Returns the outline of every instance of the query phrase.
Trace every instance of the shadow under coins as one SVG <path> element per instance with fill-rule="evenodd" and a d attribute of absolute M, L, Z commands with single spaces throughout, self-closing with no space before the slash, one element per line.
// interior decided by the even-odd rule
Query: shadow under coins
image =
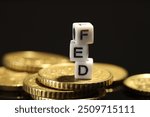
<path fill-rule="evenodd" d="M 0 91 L 0 100 L 30 100 L 31 98 L 26 92 L 22 91 Z"/>
<path fill-rule="evenodd" d="M 150 100 L 150 96 L 146 96 L 139 94 L 141 93 L 138 94 L 133 91 L 130 89 L 129 89 L 122 84 L 122 82 L 116 84 L 111 86 L 112 90 L 109 92 L 107 92 L 106 96 L 101 99 L 106 100 Z"/>

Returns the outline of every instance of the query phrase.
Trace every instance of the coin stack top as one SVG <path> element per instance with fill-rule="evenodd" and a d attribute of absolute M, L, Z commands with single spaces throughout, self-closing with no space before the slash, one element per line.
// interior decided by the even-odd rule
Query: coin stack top
<path fill-rule="evenodd" d="M 51 66 L 48 68 L 47 68 L 40 70 L 38 74 L 39 74 L 38 80 L 44 85 L 50 87 L 65 90 L 77 90 L 92 89 L 94 87 L 98 88 L 107 86 L 111 84 L 112 82 L 112 77 L 111 73 L 105 70 L 99 69 L 96 67 L 94 67 L 93 78 L 90 80 L 88 80 L 74 79 L 74 64 L 72 63 L 65 63 L 63 64 L 59 64 Z"/>
<path fill-rule="evenodd" d="M 95 63 L 94 65 L 96 68 L 96 66 L 102 69 L 105 69 L 109 71 L 113 76 L 113 82 L 116 82 L 121 81 L 126 78 L 127 78 L 128 74 L 128 71 L 122 67 L 112 64 L 104 63 Z"/>

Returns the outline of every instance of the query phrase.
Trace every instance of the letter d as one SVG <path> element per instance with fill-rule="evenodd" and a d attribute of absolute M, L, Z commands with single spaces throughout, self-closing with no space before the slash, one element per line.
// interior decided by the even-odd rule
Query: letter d
<path fill-rule="evenodd" d="M 81 75 L 86 75 L 88 72 L 88 67 L 84 65 L 79 65 L 78 68 L 78 74 Z"/>

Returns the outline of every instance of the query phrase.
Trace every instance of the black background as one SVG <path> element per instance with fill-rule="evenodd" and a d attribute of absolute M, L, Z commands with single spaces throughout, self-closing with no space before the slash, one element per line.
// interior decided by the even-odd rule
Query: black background
<path fill-rule="evenodd" d="M 150 11 L 149 13 L 150 6 L 148 2 L 132 1 L 126 2 L 128 1 L 110 1 L 104 2 L 100 1 L 96 4 L 89 4 L 81 3 L 74 1 L 71 5 L 63 4 L 58 2 L 58 4 L 53 4 L 49 2 L 37 1 L 10 1 L 6 2 L 1 0 L 0 5 L 0 58 L 2 58 L 2 55 L 6 53 L 11 51 L 26 50 L 34 50 L 50 52 L 61 54 L 69 56 L 69 44 L 72 37 L 72 23 L 86 21 L 90 22 L 94 25 L 95 31 L 95 41 L 93 45 L 90 45 L 90 57 L 94 58 L 94 61 L 110 63 L 118 65 L 124 67 L 129 71 L 130 75 L 142 73 L 150 72 L 150 32 Z"/>

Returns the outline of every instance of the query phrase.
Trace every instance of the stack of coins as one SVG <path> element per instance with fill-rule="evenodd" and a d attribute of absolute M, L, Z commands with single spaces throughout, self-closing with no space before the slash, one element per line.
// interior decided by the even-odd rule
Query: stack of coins
<path fill-rule="evenodd" d="M 49 53 L 33 51 L 21 51 L 19 52 L 14 52 L 4 55 L 3 60 L 3 65 L 5 66 L 0 67 L 0 99 L 31 99 L 31 96 L 33 99 L 42 100 L 67 99 L 101 99 L 105 96 L 111 92 L 114 92 L 120 89 L 120 83 L 128 76 L 128 72 L 123 68 L 112 64 L 100 63 L 94 63 L 93 68 L 93 75 L 92 79 L 87 80 L 75 79 L 74 74 L 74 64 L 69 62 L 69 59 L 63 56 Z"/>
<path fill-rule="evenodd" d="M 106 70 L 102 69 L 95 65 L 94 64 L 93 71 L 93 77 L 91 80 L 87 80 L 75 79 L 74 76 L 74 64 L 72 63 L 62 63 L 64 64 L 59 64 L 50 66 L 47 68 L 41 69 L 38 73 L 31 75 L 24 80 L 24 84 L 23 87 L 25 91 L 31 95 L 33 99 L 39 99 L 46 100 L 59 99 L 63 100 L 64 99 L 99 99 L 105 96 L 106 92 L 105 87 L 110 85 L 111 83 L 112 85 L 112 74 Z"/>
<path fill-rule="evenodd" d="M 27 96 L 23 89 L 23 80 L 31 74 L 34 73 L 38 72 L 41 68 L 45 68 L 46 67 L 54 64 L 67 62 L 69 61 L 68 58 L 67 58 L 63 56 L 49 53 L 33 51 L 22 51 L 18 52 L 14 52 L 6 54 L 3 57 L 3 65 L 5 66 L 0 67 L 0 88 L 1 92 L 0 95 L 0 99 L 28 99 L 28 94 Z"/>

